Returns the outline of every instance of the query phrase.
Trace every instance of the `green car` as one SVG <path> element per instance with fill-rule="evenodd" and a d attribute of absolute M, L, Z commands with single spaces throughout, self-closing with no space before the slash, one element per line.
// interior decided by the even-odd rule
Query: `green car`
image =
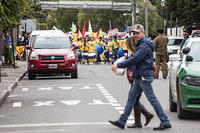
<path fill-rule="evenodd" d="M 198 38 L 189 38 L 185 43 L 182 49 L 179 54 L 170 55 L 169 60 L 170 60 L 169 65 L 169 107 L 171 112 L 176 112 L 177 110 L 177 115 L 179 119 L 189 118 L 191 116 L 191 112 L 196 112 L 200 113 L 200 37 L 196 37 Z"/>

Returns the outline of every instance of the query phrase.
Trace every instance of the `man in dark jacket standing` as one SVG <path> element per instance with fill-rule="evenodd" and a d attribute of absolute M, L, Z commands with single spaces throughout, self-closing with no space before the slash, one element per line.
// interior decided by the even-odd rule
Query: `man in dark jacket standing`
<path fill-rule="evenodd" d="M 137 44 L 136 48 L 134 52 L 134 56 L 133 56 L 122 62 L 117 64 L 118 65 L 112 65 L 112 70 L 114 71 L 119 68 L 126 68 L 130 66 L 132 66 L 132 70 L 134 81 L 128 95 L 128 100 L 125 107 L 124 112 L 117 121 L 110 121 L 112 120 L 108 121 L 115 126 L 120 127 L 118 128 L 124 129 L 124 127 L 129 116 L 130 115 L 134 105 L 136 106 L 139 104 L 139 100 L 142 92 L 144 92 L 144 93 L 148 100 L 150 102 L 154 109 L 161 122 L 159 126 L 159 127 L 154 128 L 154 130 L 163 130 L 168 128 L 172 128 L 169 120 L 160 103 L 156 97 L 153 91 L 152 85 L 151 84 L 154 78 L 153 59 L 154 44 L 147 38 L 145 36 L 144 29 L 142 25 L 138 24 L 136 24 L 133 29 L 132 32 L 133 32 L 133 36 L 137 42 Z"/>

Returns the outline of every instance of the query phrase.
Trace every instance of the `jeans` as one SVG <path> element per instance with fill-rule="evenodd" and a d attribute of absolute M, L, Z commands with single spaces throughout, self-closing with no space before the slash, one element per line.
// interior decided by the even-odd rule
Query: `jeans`
<path fill-rule="evenodd" d="M 131 88 L 129 92 L 128 99 L 125 107 L 124 112 L 120 117 L 118 121 L 121 123 L 119 124 L 125 125 L 128 118 L 132 111 L 133 107 L 138 105 L 139 104 L 139 100 L 142 92 L 144 92 L 144 93 L 148 100 L 150 102 L 154 109 L 161 122 L 169 122 L 168 118 L 162 107 L 160 103 L 156 97 L 153 91 L 152 85 L 151 84 L 153 80 L 153 77 L 143 77 L 140 79 L 135 79 L 133 83 L 132 84 Z"/>

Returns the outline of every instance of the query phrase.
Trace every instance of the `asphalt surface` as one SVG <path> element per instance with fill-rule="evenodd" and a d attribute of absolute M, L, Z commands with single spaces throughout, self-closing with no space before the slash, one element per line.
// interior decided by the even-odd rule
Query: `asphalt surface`
<path fill-rule="evenodd" d="M 130 133 L 134 132 L 147 133 L 153 133 L 152 128 L 159 125 L 160 122 L 153 109 L 143 94 L 141 101 L 148 109 L 148 110 L 154 114 L 154 118 L 148 126 L 141 129 L 129 129 L 121 130 L 109 124 L 107 120 L 116 120 L 123 111 L 126 102 L 129 89 L 129 85 L 125 75 L 123 76 L 116 76 L 111 70 L 111 65 L 107 64 L 95 65 L 84 65 L 80 64 L 78 68 L 79 75 L 79 79 L 72 79 L 69 77 L 50 77 L 37 77 L 36 80 L 28 80 L 27 73 L 23 78 L 23 79 L 17 82 L 17 85 L 0 109 L 0 133 L 67 133 L 116 133 L 121 132 Z M 163 79 L 162 77 L 157 80 L 154 80 L 153 84 L 154 90 L 164 109 L 168 115 L 172 125 L 172 129 L 163 131 L 166 133 L 199 133 L 199 120 L 198 115 L 193 117 L 195 119 L 181 120 L 177 119 L 177 114 L 169 111 L 168 94 L 168 79 Z M 9 72 L 19 70 L 17 69 L 9 68 Z M 133 117 L 130 122 L 126 124 L 128 125 L 134 121 Z M 144 123 L 145 119 L 142 115 L 142 122 Z M 19 76 L 16 80 L 20 80 Z"/>

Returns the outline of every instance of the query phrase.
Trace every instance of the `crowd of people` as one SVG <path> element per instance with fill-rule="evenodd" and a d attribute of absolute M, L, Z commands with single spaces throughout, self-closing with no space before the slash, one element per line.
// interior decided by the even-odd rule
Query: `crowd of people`
<path fill-rule="evenodd" d="M 96 37 L 91 37 L 88 35 L 87 34 L 84 38 L 80 38 L 72 40 L 74 45 L 76 45 L 78 46 L 77 53 L 79 62 L 85 64 L 85 63 L 89 64 L 91 63 L 98 64 L 104 61 L 104 63 L 112 63 L 116 60 L 121 57 L 126 53 L 128 53 L 127 45 L 126 44 L 126 40 L 128 37 L 129 36 L 123 37 L 120 36 L 122 35 L 117 35 L 117 34 L 114 36 L 112 36 L 108 38 L 101 37 L 95 38 Z"/>

